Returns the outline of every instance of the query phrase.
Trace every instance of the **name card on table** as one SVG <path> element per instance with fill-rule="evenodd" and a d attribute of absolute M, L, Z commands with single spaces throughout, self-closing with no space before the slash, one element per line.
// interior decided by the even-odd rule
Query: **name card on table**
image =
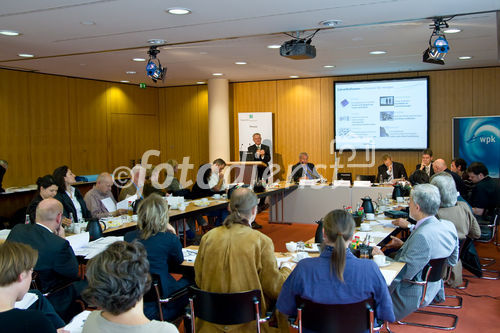
<path fill-rule="evenodd" d="M 183 196 L 167 196 L 169 197 L 165 197 L 169 206 L 179 206 L 183 204 L 184 202 L 185 201 Z"/>
<path fill-rule="evenodd" d="M 371 186 L 371 182 L 369 181 L 354 181 L 354 182 L 353 186 L 358 187 L 369 187 Z"/>
<path fill-rule="evenodd" d="M 321 180 L 319 179 L 300 179 L 299 182 L 299 186 L 312 186 L 319 182 Z"/>
<path fill-rule="evenodd" d="M 348 180 L 334 180 L 333 185 L 335 187 L 349 187 L 351 186 L 351 182 Z"/>

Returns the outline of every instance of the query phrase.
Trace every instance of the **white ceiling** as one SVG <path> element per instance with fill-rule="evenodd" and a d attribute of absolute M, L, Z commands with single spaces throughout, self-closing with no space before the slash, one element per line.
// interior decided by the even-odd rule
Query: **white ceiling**
<path fill-rule="evenodd" d="M 307 77 L 492 66 L 499 66 L 498 24 L 496 11 L 500 10 L 500 0 L 308 0 L 255 0 L 251 1 L 227 0 L 142 0 L 2 0 L 0 8 L 0 30 L 16 30 L 23 34 L 16 37 L 0 36 L 0 67 L 21 69 L 69 76 L 111 81 L 128 80 L 132 83 L 154 84 L 145 74 L 145 64 L 131 61 L 134 57 L 147 58 L 147 40 L 155 38 L 163 39 L 170 43 L 179 43 L 237 37 L 241 38 L 173 46 L 161 50 L 159 58 L 168 68 L 166 83 L 159 82 L 156 86 L 189 85 L 212 78 L 212 73 L 219 72 L 232 82 L 289 78 L 290 74 Z M 317 47 L 317 58 L 310 60 L 292 60 L 279 56 L 279 50 L 266 48 L 271 44 L 280 44 L 292 38 L 280 33 L 319 28 L 319 21 L 337 19 L 343 22 L 336 29 L 319 31 L 311 43 Z M 462 33 L 446 35 L 451 48 L 444 66 L 422 63 L 422 52 L 426 49 L 431 30 L 428 25 L 433 21 L 424 18 L 480 12 L 490 12 L 456 17 L 450 21 L 450 27 L 462 29 Z M 192 14 L 180 16 L 166 14 L 165 9 L 178 6 L 192 9 Z M 139 47 L 146 48 L 81 55 L 67 55 L 77 53 Z M 32 53 L 36 58 L 28 59 L 18 57 L 18 53 Z M 368 53 L 374 50 L 385 50 L 388 54 L 375 56 Z M 473 56 L 471 60 L 458 60 L 457 56 Z M 94 21 L 95 25 L 82 25 L 81 21 Z M 246 61 L 248 65 L 236 65 L 235 61 Z M 135 75 L 127 75 L 125 71 L 137 71 Z M 332 70 L 323 65 L 336 65 Z"/>

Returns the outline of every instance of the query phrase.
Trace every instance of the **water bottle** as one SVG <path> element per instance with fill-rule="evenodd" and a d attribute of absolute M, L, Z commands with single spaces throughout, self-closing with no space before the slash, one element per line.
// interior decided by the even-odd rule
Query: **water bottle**
<path fill-rule="evenodd" d="M 29 214 L 26 214 L 25 219 L 25 224 L 30 224 L 31 223 Z"/>
<path fill-rule="evenodd" d="M 74 221 L 73 215 L 71 211 L 69 214 L 69 218 L 71 221 L 72 224 Z"/>

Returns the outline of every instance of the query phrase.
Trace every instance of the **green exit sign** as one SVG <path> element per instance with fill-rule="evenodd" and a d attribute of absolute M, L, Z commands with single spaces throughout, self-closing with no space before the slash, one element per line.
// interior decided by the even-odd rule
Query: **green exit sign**
<path fill-rule="evenodd" d="M 139 86 L 141 89 L 145 89 L 146 88 L 146 84 L 144 83 L 140 83 Z"/>

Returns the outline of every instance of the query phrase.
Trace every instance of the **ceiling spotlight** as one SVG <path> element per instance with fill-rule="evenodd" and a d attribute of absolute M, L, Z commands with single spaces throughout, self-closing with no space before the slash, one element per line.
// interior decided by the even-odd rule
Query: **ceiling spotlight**
<path fill-rule="evenodd" d="M 326 20 L 319 22 L 319 25 L 326 27 L 335 27 L 341 24 L 343 22 L 340 20 Z"/>
<path fill-rule="evenodd" d="M 224 74 L 222 73 L 214 73 L 211 75 L 216 76 L 221 76 Z"/>
<path fill-rule="evenodd" d="M 234 63 L 237 65 L 245 65 L 248 63 L 243 61 L 239 61 Z"/>
<path fill-rule="evenodd" d="M 458 33 L 462 31 L 461 29 L 457 29 L 452 28 L 448 29 L 442 31 L 445 33 L 450 34 Z"/>
<path fill-rule="evenodd" d="M 147 60 L 144 58 L 133 58 L 132 60 L 136 62 L 143 62 Z"/>
<path fill-rule="evenodd" d="M 278 49 L 282 46 L 280 45 L 274 44 L 272 45 L 268 45 L 267 48 L 272 49 Z"/>
<path fill-rule="evenodd" d="M 126 71 L 126 74 L 132 75 L 137 73 L 134 71 Z"/>
<path fill-rule="evenodd" d="M 388 53 L 385 51 L 372 51 L 370 52 L 369 53 L 369 54 L 374 55 L 380 55 Z"/>
<path fill-rule="evenodd" d="M 205 84 L 207 82 L 202 81 L 199 81 L 195 83 L 200 85 L 202 84 Z"/>
<path fill-rule="evenodd" d="M 95 22 L 90 20 L 85 20 L 87 21 L 81 21 L 80 24 L 87 26 L 95 25 L 96 24 Z"/>
<path fill-rule="evenodd" d="M 186 8 L 174 7 L 176 8 L 170 8 L 166 10 L 167 13 L 175 15 L 183 15 L 190 14 L 191 12 L 191 10 Z"/>
<path fill-rule="evenodd" d="M 16 36 L 20 35 L 20 33 L 16 31 L 8 30 L 0 30 L 0 34 L 2 35 L 9 36 Z"/>
<path fill-rule="evenodd" d="M 126 80 L 122 80 L 119 82 L 124 83 L 128 83 L 131 81 Z"/>
<path fill-rule="evenodd" d="M 21 53 L 17 55 L 20 57 L 22 57 L 31 58 L 35 56 L 32 54 Z"/>
<path fill-rule="evenodd" d="M 423 56 L 423 62 L 444 65 L 444 59 L 450 48 L 447 40 L 444 34 L 441 30 L 442 27 L 449 28 L 447 21 L 442 18 L 434 18 L 434 23 L 431 27 L 433 31 L 429 39 L 429 47 L 424 51 Z"/>
<path fill-rule="evenodd" d="M 157 49 L 157 46 L 151 46 L 148 52 L 149 58 L 149 60 L 146 66 L 146 70 L 147 76 L 151 78 L 156 84 L 158 80 L 162 80 L 164 82 L 166 74 L 167 68 L 161 66 L 160 60 L 156 57 L 160 52 L 161 51 Z"/>
<path fill-rule="evenodd" d="M 458 59 L 461 60 L 469 60 L 473 58 L 470 56 L 459 56 Z"/>
<path fill-rule="evenodd" d="M 336 66 L 332 65 L 325 65 L 322 67 L 327 68 L 333 68 Z"/>
<path fill-rule="evenodd" d="M 293 75 L 289 76 L 289 78 L 298 78 L 300 77 L 296 75 Z"/>
<path fill-rule="evenodd" d="M 147 41 L 149 43 L 147 44 L 154 45 L 161 45 L 166 44 L 166 41 L 162 39 L 151 39 Z"/>

